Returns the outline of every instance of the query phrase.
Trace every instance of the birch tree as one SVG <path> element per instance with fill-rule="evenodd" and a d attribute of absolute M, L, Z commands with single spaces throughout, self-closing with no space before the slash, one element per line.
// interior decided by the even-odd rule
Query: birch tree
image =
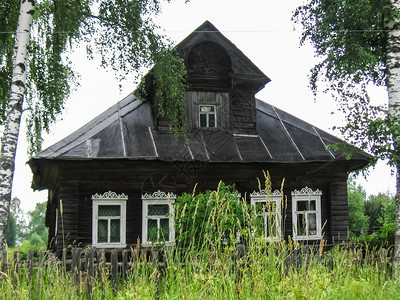
<path fill-rule="evenodd" d="M 9 98 L 9 102 L 6 108 L 5 114 L 6 120 L 1 146 L 0 171 L 0 248 L 3 248 L 5 243 L 5 234 L 7 227 L 10 203 L 11 201 L 11 186 L 14 170 L 14 164 L 22 110 L 22 106 L 25 90 L 28 50 L 30 35 L 30 29 L 32 24 L 34 9 L 34 4 L 33 0 L 21 0 L 20 11 L 16 33 L 15 42 L 15 52 L 13 62 L 13 68 Z"/>
<path fill-rule="evenodd" d="M 153 19 L 161 10 L 161 4 L 170 0 L 36 0 L 0 0 L 0 67 L 0 121 L 4 128 L 1 144 L 0 179 L 0 249 L 6 245 L 4 239 L 11 197 L 11 190 L 15 156 L 22 113 L 27 121 L 29 148 L 31 154 L 40 151 L 43 131 L 48 132 L 61 113 L 71 90 L 77 82 L 76 75 L 68 58 L 75 45 L 86 46 L 89 58 L 98 54 L 101 58 L 101 65 L 114 71 L 118 80 L 122 80 L 128 75 L 134 73 L 138 81 L 141 70 L 147 70 L 157 64 L 153 70 L 154 80 L 158 88 L 157 93 L 163 96 L 164 102 L 160 113 L 170 117 L 170 129 L 178 135 L 184 135 L 185 129 L 181 117 L 184 111 L 185 71 L 183 61 L 174 54 L 171 42 L 160 32 Z M 15 47 L 18 51 L 11 51 Z"/>
<path fill-rule="evenodd" d="M 331 91 L 339 106 L 346 117 L 346 124 L 340 128 L 345 137 L 353 141 L 360 147 L 369 151 L 374 154 L 376 159 L 388 159 L 391 165 L 396 168 L 397 188 L 396 196 L 397 224 L 394 254 L 394 262 L 398 268 L 400 264 L 400 183 L 399 179 L 400 159 L 399 145 L 400 131 L 399 113 L 400 95 L 400 24 L 399 20 L 400 4 L 397 0 L 310 0 L 294 11 L 294 21 L 302 25 L 302 34 L 301 43 L 308 41 L 314 46 L 316 55 L 322 59 L 311 71 L 310 80 L 310 85 L 315 93 L 322 88 L 327 91 Z M 388 93 L 388 104 L 380 107 L 371 105 L 368 89 L 370 85 L 386 86 Z"/>

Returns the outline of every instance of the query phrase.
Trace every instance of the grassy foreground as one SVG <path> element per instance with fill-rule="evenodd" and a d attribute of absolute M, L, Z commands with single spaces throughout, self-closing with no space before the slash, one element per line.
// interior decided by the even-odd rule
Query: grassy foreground
<path fill-rule="evenodd" d="M 0 299 L 186 299 L 355 299 L 400 299 L 400 270 L 394 270 L 385 249 L 376 249 L 372 251 L 355 246 L 339 245 L 329 251 L 323 252 L 325 242 L 322 238 L 320 245 L 308 246 L 292 240 L 276 242 L 267 242 L 264 232 L 259 234 L 258 226 L 265 228 L 263 224 L 259 224 L 259 216 L 257 210 L 249 206 L 245 200 L 239 202 L 236 192 L 227 186 L 220 184 L 217 190 L 201 195 L 186 195 L 175 205 L 175 217 L 178 246 L 187 250 L 162 249 L 165 253 L 163 266 L 142 256 L 130 264 L 130 271 L 116 283 L 111 280 L 110 274 L 95 271 L 98 276 L 90 279 L 84 271 L 77 274 L 68 273 L 59 265 L 48 259 L 43 268 L 35 268 L 31 278 L 26 269 L 19 269 L 19 275 L 12 269 L 0 274 Z M 236 244 L 239 238 L 244 245 L 245 251 L 238 251 Z M 266 186 L 270 195 L 270 176 L 266 176 Z M 263 214 L 274 208 L 267 205 L 263 209 Z M 286 202 L 284 198 L 281 202 L 284 210 Z M 277 228 L 279 224 L 270 228 Z"/>
<path fill-rule="evenodd" d="M 36 269 L 32 276 L 32 280 L 28 280 L 28 275 L 25 269 L 21 269 L 18 279 L 12 270 L 0 274 L 0 299 L 156 299 L 361 299 L 400 299 L 400 281 L 393 279 L 393 272 L 387 259 L 378 252 L 368 252 L 363 256 L 361 250 L 345 248 L 335 249 L 321 256 L 318 250 L 314 251 L 303 246 L 283 242 L 271 244 L 262 242 L 248 245 L 246 256 L 240 259 L 237 256 L 235 247 L 227 245 L 222 251 L 204 251 L 200 253 L 187 252 L 178 256 L 172 253 L 168 256 L 166 266 L 161 268 L 151 262 L 139 261 L 135 263 L 127 279 L 121 279 L 115 286 L 107 275 L 93 280 L 92 294 L 88 294 L 86 273 L 80 273 L 80 280 L 56 266 L 43 268 L 42 274 Z"/>

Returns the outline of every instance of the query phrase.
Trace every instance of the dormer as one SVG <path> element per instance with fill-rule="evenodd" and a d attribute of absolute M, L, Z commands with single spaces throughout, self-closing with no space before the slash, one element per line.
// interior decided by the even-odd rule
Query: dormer
<path fill-rule="evenodd" d="M 255 94 L 265 86 L 270 80 L 266 75 L 245 56 L 242 52 L 208 21 L 207 21 L 176 46 L 178 53 L 184 60 L 187 72 L 187 79 L 189 86 L 185 95 L 187 120 L 189 132 L 200 129 L 209 130 L 226 130 L 241 134 L 255 134 L 256 120 Z M 155 129 L 161 132 L 168 132 L 168 120 L 156 116 L 156 98 L 151 99 L 155 116 Z"/>

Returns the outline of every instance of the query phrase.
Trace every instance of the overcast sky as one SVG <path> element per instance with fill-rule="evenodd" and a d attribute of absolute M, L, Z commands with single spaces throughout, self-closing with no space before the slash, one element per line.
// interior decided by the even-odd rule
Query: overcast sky
<path fill-rule="evenodd" d="M 162 15 L 157 18 L 158 22 L 164 29 L 166 34 L 178 43 L 205 21 L 210 21 L 266 74 L 271 80 L 262 91 L 257 94 L 257 98 L 263 100 L 339 137 L 339 133 L 330 129 L 341 121 L 339 114 L 330 114 L 336 109 L 330 98 L 325 95 L 320 95 L 315 99 L 308 87 L 308 75 L 311 68 L 317 61 L 310 46 L 299 47 L 300 29 L 294 30 L 294 25 L 291 21 L 292 11 L 302 2 L 297 0 L 276 1 L 266 0 L 192 0 L 186 5 L 183 0 L 172 0 L 171 4 L 165 4 Z M 62 118 L 53 128 L 52 133 L 44 136 L 44 148 L 49 147 L 85 124 L 134 90 L 135 84 L 129 81 L 122 83 L 122 89 L 119 88 L 120 83 L 115 80 L 112 73 L 108 73 L 98 67 L 98 62 L 86 60 L 84 51 L 78 49 L 73 57 L 75 67 L 81 75 L 80 85 L 67 102 Z M 13 190 L 13 197 L 20 197 L 24 211 L 33 210 L 35 203 L 47 201 L 47 191 L 33 192 L 30 188 L 32 174 L 27 164 L 25 133 L 21 132 L 18 148 Z M 395 180 L 385 163 L 380 163 L 376 170 L 372 170 L 367 182 L 360 180 L 368 194 L 395 192 Z M 387 96 L 384 88 L 376 91 L 375 102 L 387 103 Z"/>

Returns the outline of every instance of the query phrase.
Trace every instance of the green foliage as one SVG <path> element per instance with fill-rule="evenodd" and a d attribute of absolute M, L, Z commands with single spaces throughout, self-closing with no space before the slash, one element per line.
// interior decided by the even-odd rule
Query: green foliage
<path fill-rule="evenodd" d="M 370 249 L 376 249 L 381 247 L 385 247 L 385 248 L 394 246 L 395 238 L 396 223 L 394 222 L 395 223 L 383 224 L 381 227 L 379 232 L 378 233 L 374 233 L 367 235 L 362 236 L 359 240 L 359 241 L 364 247 L 368 247 Z"/>
<path fill-rule="evenodd" d="M 384 203 L 389 202 L 390 200 L 388 196 L 380 193 L 376 196 L 374 195 L 370 196 L 368 200 L 365 204 L 365 213 L 369 218 L 369 226 L 370 232 L 377 231 L 378 231 L 381 226 L 383 222 L 383 207 Z"/>
<path fill-rule="evenodd" d="M 165 104 L 162 108 L 171 121 L 171 130 L 179 135 L 185 132 L 183 119 L 184 103 L 183 91 L 185 87 L 183 62 L 171 53 L 171 42 L 164 36 L 156 33 L 159 28 L 155 25 L 153 19 L 160 11 L 160 1 L 134 0 L 102 0 L 98 1 L 86 0 L 82 1 L 70 0 L 57 1 L 49 0 L 35 1 L 35 11 L 29 50 L 26 100 L 24 104 L 28 131 L 29 150 L 31 154 L 40 151 L 43 131 L 48 132 L 63 110 L 66 100 L 71 92 L 77 85 L 77 76 L 71 65 L 68 55 L 76 45 L 86 47 L 90 59 L 94 54 L 101 55 L 101 65 L 115 72 L 117 79 L 122 80 L 129 74 L 139 76 L 154 65 L 159 65 L 155 71 L 155 76 L 159 89 L 158 93 L 163 96 L 160 104 Z M 0 124 L 7 120 L 6 111 L 9 95 L 12 70 L 12 58 L 20 4 L 19 0 L 0 1 L 0 77 L 1 81 L 0 88 L 3 92 L 0 96 Z"/>
<path fill-rule="evenodd" d="M 45 217 L 46 213 L 47 201 L 42 203 L 37 203 L 34 210 L 28 213 L 29 221 L 26 232 L 25 237 L 30 243 L 34 245 L 43 244 L 47 244 L 48 238 L 48 230 L 45 224 Z"/>
<path fill-rule="evenodd" d="M 331 91 L 346 119 L 346 125 L 339 128 L 346 139 L 353 142 L 358 147 L 369 150 L 377 158 L 388 159 L 392 165 L 397 165 L 400 160 L 400 155 L 391 137 L 399 135 L 399 119 L 393 115 L 389 115 L 386 106 L 378 107 L 372 105 L 366 88 L 372 84 L 380 86 L 387 85 L 388 74 L 387 65 L 387 52 L 389 24 L 398 21 L 399 12 L 394 9 L 390 0 L 361 0 L 353 1 L 331 0 L 309 0 L 303 5 L 297 8 L 292 19 L 303 27 L 301 44 L 310 42 L 321 61 L 311 70 L 310 85 L 315 95 L 320 85 Z"/>
<path fill-rule="evenodd" d="M 186 77 L 186 70 L 184 66 L 184 63 L 180 57 L 174 52 L 169 50 L 160 52 L 156 55 L 156 63 L 153 69 L 154 78 L 154 82 L 156 90 L 156 97 L 158 101 L 158 112 L 160 116 L 167 116 L 170 120 L 170 131 L 174 132 L 177 136 L 181 136 L 185 138 L 187 129 L 185 115 L 185 107 L 184 96 L 186 87 L 185 75 Z"/>
<path fill-rule="evenodd" d="M 209 249 L 213 247 L 220 249 L 225 244 L 235 243 L 236 239 L 236 233 L 240 231 L 243 227 L 244 222 L 243 207 L 242 202 L 237 191 L 232 187 L 220 182 L 216 191 L 207 191 L 197 194 L 184 194 L 176 199 L 174 204 L 176 241 L 179 247 L 199 249 L 205 248 Z"/>
<path fill-rule="evenodd" d="M 19 10 L 20 0 L 16 0 L 8 1 L 2 0 L 0 3 L 0 50 L 0 90 L 2 90 L 2 93 L 0 93 L 0 120 L 3 120 L 5 116 L 5 111 L 8 100 L 8 92 L 10 88 L 12 72 L 12 59 L 15 40 L 10 32 L 16 32 Z"/>
<path fill-rule="evenodd" d="M 394 242 L 396 225 L 396 213 L 394 196 L 393 198 L 383 194 L 371 195 L 367 202 L 365 190 L 360 186 L 356 186 L 354 180 L 349 179 L 348 184 L 349 224 L 350 222 L 350 236 L 356 238 L 355 240 L 363 245 L 365 249 L 367 246 L 369 249 L 393 246 Z"/>
<path fill-rule="evenodd" d="M 303 45 L 307 40 L 314 46 L 316 54 L 324 59 L 311 70 L 311 87 L 316 92 L 318 79 L 322 77 L 331 82 L 338 81 L 342 83 L 349 80 L 361 83 L 366 79 L 378 85 L 385 85 L 386 75 L 385 65 L 386 61 L 387 29 L 387 22 L 397 16 L 391 5 L 390 0 L 360 0 L 356 1 L 328 0 L 311 0 L 296 9 L 293 19 L 303 27 L 301 42 Z"/>
<path fill-rule="evenodd" d="M 8 221 L 6 233 L 6 237 L 5 237 L 7 244 L 8 247 L 14 247 L 16 246 L 17 236 L 17 227 L 15 218 L 12 212 L 11 211 L 8 217 Z"/>
<path fill-rule="evenodd" d="M 366 193 L 361 186 L 356 186 L 354 181 L 348 181 L 348 196 L 349 214 L 350 234 L 352 237 L 356 237 L 360 236 L 364 232 L 368 232 L 369 226 L 369 216 L 365 215 L 365 207 Z"/>
<path fill-rule="evenodd" d="M 113 285 L 108 271 L 100 278 L 96 278 L 91 282 L 92 293 L 87 292 L 87 276 L 76 276 L 72 273 L 63 271 L 59 263 L 43 268 L 40 275 L 38 268 L 34 268 L 31 282 L 26 269 L 20 268 L 17 279 L 12 268 L 4 273 L 0 273 L 0 290 L 3 299 L 34 299 L 37 294 L 39 299 L 168 299 L 326 299 L 397 299 L 400 283 L 391 272 L 392 266 L 388 258 L 381 254 L 381 248 L 374 251 L 363 251 L 359 248 L 335 247 L 328 253 L 322 254 L 314 249 L 284 242 L 260 245 L 255 241 L 246 250 L 246 255 L 240 259 L 236 255 L 236 249 L 225 248 L 213 253 L 196 252 L 192 250 L 183 256 L 175 255 L 176 251 L 170 251 L 164 268 L 160 268 L 153 261 L 149 261 L 142 256 L 138 256 L 126 278 Z M 50 257 L 46 256 L 44 261 L 50 261 Z"/>
<path fill-rule="evenodd" d="M 15 228 L 15 242 L 14 246 L 10 246 L 8 243 L 9 247 L 13 247 L 17 244 L 21 243 L 25 236 L 26 228 L 25 219 L 25 215 L 20 206 L 21 206 L 21 202 L 19 198 L 15 197 L 11 199 L 10 208 L 10 216 L 12 215 L 13 219 L 8 222 L 14 222 Z"/>
<path fill-rule="evenodd" d="M 388 201 L 383 202 L 382 212 L 383 218 L 378 220 L 381 224 L 386 224 L 395 223 L 396 221 L 396 206 L 395 199 L 396 198 L 392 197 L 388 199 Z"/>

